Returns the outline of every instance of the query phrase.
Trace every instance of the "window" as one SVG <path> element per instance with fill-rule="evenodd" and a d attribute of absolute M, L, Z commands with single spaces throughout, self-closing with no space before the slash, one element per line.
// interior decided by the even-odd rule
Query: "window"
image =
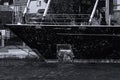
<path fill-rule="evenodd" d="M 37 6 L 41 6 L 41 1 L 39 0 L 37 2 Z"/>
<path fill-rule="evenodd" d="M 114 0 L 114 9 L 116 10 L 120 10 L 120 0 Z"/>

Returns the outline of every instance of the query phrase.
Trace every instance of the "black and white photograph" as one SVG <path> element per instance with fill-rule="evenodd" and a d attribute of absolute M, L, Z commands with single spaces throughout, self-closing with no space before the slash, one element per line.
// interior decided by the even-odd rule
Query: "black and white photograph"
<path fill-rule="evenodd" d="M 0 80 L 120 80 L 120 0 L 0 0 Z"/>

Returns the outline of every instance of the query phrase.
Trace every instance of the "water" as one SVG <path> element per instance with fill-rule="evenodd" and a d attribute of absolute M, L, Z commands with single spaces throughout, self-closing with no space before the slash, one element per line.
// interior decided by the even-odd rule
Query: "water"
<path fill-rule="evenodd" d="M 33 61 L 16 60 L 1 60 L 0 63 L 0 80 L 119 80 L 120 78 L 120 64 L 66 64 L 50 63 L 45 63 Z"/>

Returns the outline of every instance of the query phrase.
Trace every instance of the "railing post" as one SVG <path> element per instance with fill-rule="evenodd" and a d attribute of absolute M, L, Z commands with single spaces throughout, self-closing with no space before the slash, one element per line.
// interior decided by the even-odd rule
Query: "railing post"
<path fill-rule="evenodd" d="M 1 47 L 5 47 L 5 43 L 4 36 L 1 36 Z"/>
<path fill-rule="evenodd" d="M 23 47 L 26 47 L 26 45 L 23 41 Z"/>
<path fill-rule="evenodd" d="M 5 30 L 1 30 L 1 47 L 5 47 Z"/>
<path fill-rule="evenodd" d="M 105 14 L 106 18 L 107 25 L 108 23 L 110 26 L 110 21 L 109 8 L 109 0 L 106 0 L 106 7 L 105 12 L 106 16 Z"/>

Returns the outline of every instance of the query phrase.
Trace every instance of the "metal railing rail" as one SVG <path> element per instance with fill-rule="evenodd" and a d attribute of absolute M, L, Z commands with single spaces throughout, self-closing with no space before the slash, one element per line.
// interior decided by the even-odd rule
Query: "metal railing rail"
<path fill-rule="evenodd" d="M 50 24 L 57 25 L 62 25 L 63 23 L 63 25 L 67 24 L 68 25 L 72 24 L 76 24 L 76 23 L 80 25 L 80 24 L 84 23 L 88 23 L 88 22 L 90 15 L 91 14 L 47 14 L 45 18 L 44 16 L 44 20 L 42 20 L 42 14 L 37 14 L 39 15 L 33 15 L 29 16 L 27 20 L 28 20 L 27 23 L 30 24 L 28 23 L 32 24 L 36 24 L 34 23 L 39 24 L 42 22 L 42 25 L 44 23 L 45 24 L 46 23 L 52 25 Z"/>

